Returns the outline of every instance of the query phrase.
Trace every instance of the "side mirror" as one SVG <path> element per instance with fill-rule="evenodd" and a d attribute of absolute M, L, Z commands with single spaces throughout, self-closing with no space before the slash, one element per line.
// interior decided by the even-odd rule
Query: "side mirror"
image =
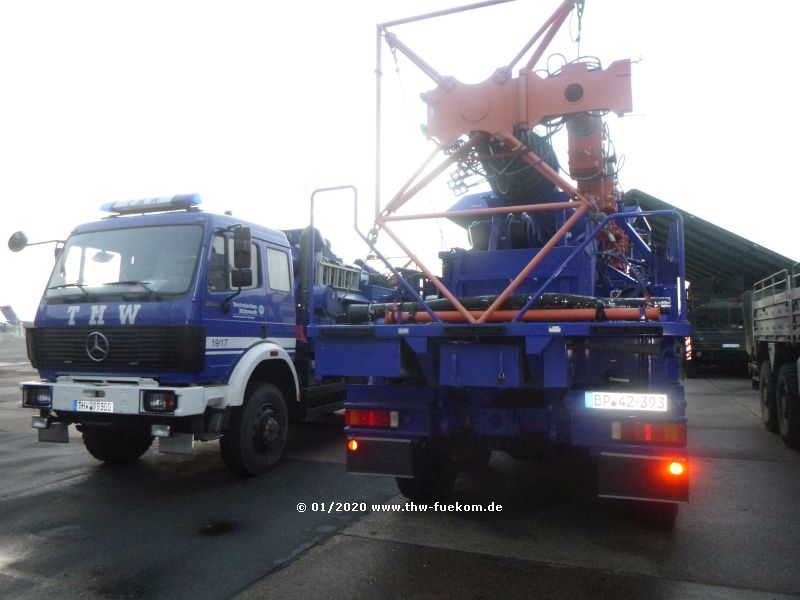
<path fill-rule="evenodd" d="M 250 227 L 237 226 L 234 230 L 234 268 L 238 270 L 243 269 L 250 270 L 251 260 L 251 249 L 252 239 Z"/>
<path fill-rule="evenodd" d="M 248 287 L 252 285 L 253 277 L 252 269 L 248 268 L 238 268 L 231 271 L 231 281 L 232 287 L 237 288 Z"/>
<path fill-rule="evenodd" d="M 18 231 L 11 235 L 8 241 L 8 248 L 14 252 L 18 252 L 24 249 L 28 244 L 28 239 L 25 233 L 21 231 Z"/>

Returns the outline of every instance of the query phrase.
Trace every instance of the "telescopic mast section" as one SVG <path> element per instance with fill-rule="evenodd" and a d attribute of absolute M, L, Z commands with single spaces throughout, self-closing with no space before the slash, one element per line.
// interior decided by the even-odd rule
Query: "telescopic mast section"
<path fill-rule="evenodd" d="M 604 70 L 579 62 L 567 63 L 556 76 L 544 78 L 532 71 L 574 8 L 582 12 L 583 0 L 564 0 L 508 65 L 498 68 L 490 78 L 478 84 L 465 84 L 449 76 L 444 76 L 399 39 L 389 28 L 401 25 L 505 3 L 511 0 L 494 0 L 384 23 L 377 26 L 376 109 L 376 165 L 375 226 L 388 234 L 468 323 L 490 323 L 493 314 L 580 219 L 589 212 L 597 220 L 616 211 L 616 178 L 607 168 L 600 111 L 611 111 L 621 116 L 632 110 L 629 60 L 616 61 Z M 513 280 L 492 305 L 476 318 L 420 260 L 389 226 L 391 222 L 418 219 L 442 218 L 442 213 L 403 215 L 396 212 L 448 168 L 464 158 L 478 146 L 489 142 L 498 143 L 568 195 L 570 201 L 541 205 L 526 204 L 446 213 L 450 216 L 477 217 L 500 213 L 505 214 L 547 210 L 570 209 L 576 210 Z M 427 136 L 437 142 L 437 147 L 385 206 L 381 206 L 381 48 L 384 41 L 394 50 L 401 52 L 436 84 L 436 88 L 421 95 L 428 108 Z M 578 180 L 577 187 L 562 177 L 540 156 L 514 134 L 520 130 L 529 130 L 556 117 L 566 117 L 569 142 L 570 174 Z M 532 48 L 532 55 L 514 78 L 512 71 Z M 452 150 L 440 164 L 430 167 L 439 152 Z"/>

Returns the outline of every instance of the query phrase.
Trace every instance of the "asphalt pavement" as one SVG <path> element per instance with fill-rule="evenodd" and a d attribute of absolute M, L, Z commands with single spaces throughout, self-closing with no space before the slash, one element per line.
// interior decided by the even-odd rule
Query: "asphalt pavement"
<path fill-rule="evenodd" d="M 760 424 L 757 395 L 743 377 L 710 376 L 686 381 L 690 427 L 691 503 L 682 508 L 673 530 L 665 530 L 632 520 L 625 506 L 595 499 L 589 471 L 579 458 L 567 457 L 543 464 L 522 463 L 496 451 L 488 467 L 460 478 L 450 510 L 415 511 L 387 478 L 345 475 L 341 414 L 292 428 L 287 459 L 267 476 L 242 480 L 226 472 L 216 443 L 199 444 L 193 457 L 166 456 L 152 448 L 134 468 L 113 470 L 89 457 L 75 433 L 71 444 L 39 444 L 30 428 L 31 411 L 18 408 L 17 381 L 36 377 L 25 360 L 22 340 L 0 335 L 0 597 L 17 599 L 62 598 L 497 598 L 779 598 L 800 596 L 800 453 L 789 450 Z M 475 512 L 492 505 L 503 510 Z"/>

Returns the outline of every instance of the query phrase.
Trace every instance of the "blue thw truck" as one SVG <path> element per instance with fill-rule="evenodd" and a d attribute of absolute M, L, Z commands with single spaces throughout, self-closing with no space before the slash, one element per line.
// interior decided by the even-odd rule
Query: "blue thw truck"
<path fill-rule="evenodd" d="M 429 118 L 423 130 L 445 156 L 439 165 L 429 158 L 385 205 L 376 189 L 375 228 L 364 239 L 379 257 L 378 234 L 389 236 L 419 268 L 415 277 L 402 279 L 408 301 L 351 307 L 346 323 L 312 325 L 308 330 L 317 352 L 316 375 L 349 377 L 346 408 L 347 468 L 349 473 L 394 476 L 400 491 L 413 501 L 432 502 L 451 494 L 461 467 L 485 463 L 495 449 L 530 460 L 577 448 L 596 460 L 599 497 L 630 501 L 635 509 L 672 522 L 689 493 L 686 404 L 680 367 L 690 326 L 687 317 L 682 220 L 672 211 L 645 212 L 627 201 L 617 185 L 617 164 L 603 115 L 631 112 L 629 61 L 617 61 L 604 70 L 595 59 L 578 59 L 546 74 L 532 69 L 545 46 L 578 2 L 566 1 L 522 51 L 542 40 L 529 63 L 513 78 L 514 61 L 480 84 L 465 84 L 441 75 L 400 40 L 393 30 L 400 25 L 492 4 L 486 3 L 378 25 L 378 43 L 404 55 L 434 81 L 436 88 L 421 95 Z M 441 276 L 426 266 L 418 243 L 406 243 L 395 223 L 426 218 L 446 218 L 468 230 L 469 247 L 440 252 Z M 465 195 L 445 212 L 404 214 L 405 203 L 450 168 L 450 189 L 465 191 L 473 178 L 487 182 L 491 190 Z M 550 138 L 562 127 L 568 134 L 570 182 L 561 176 Z M 657 237 L 652 223 L 664 219 L 666 236 Z M 380 48 L 376 73 L 381 77 Z"/>
<path fill-rule="evenodd" d="M 372 285 L 359 268 L 343 264 L 311 229 L 282 231 L 199 210 L 197 194 L 112 203 L 104 207 L 109 217 L 76 227 L 57 252 L 56 263 L 41 300 L 33 325 L 26 330 L 28 356 L 42 379 L 22 384 L 22 406 L 38 411 L 31 421 L 41 442 L 69 442 L 68 425 L 76 425 L 90 454 L 110 464 L 127 464 L 138 459 L 158 438 L 160 452 L 191 454 L 193 442 L 219 439 L 224 462 L 236 473 L 253 476 L 273 468 L 283 453 L 289 419 L 302 420 L 342 408 L 345 382 L 337 377 L 319 378 L 313 373 L 314 349 L 304 332 L 310 312 L 316 322 L 332 323 L 341 317 L 347 304 L 386 297 L 390 290 Z M 21 250 L 28 242 L 21 232 L 9 239 L 11 250 Z"/>

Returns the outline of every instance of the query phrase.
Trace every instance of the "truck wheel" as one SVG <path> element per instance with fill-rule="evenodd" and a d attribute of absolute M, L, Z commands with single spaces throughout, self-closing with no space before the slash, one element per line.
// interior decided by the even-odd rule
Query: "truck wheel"
<path fill-rule="evenodd" d="M 685 364 L 685 373 L 687 378 L 692 379 L 697 377 L 697 370 L 696 363 L 692 361 L 687 361 Z"/>
<path fill-rule="evenodd" d="M 288 425 L 288 411 L 281 391 L 275 385 L 262 383 L 251 388 L 246 396 L 244 405 L 233 411 L 230 427 L 220 441 L 222 458 L 228 468 L 235 473 L 242 476 L 252 476 L 264 473 L 275 467 L 282 456 L 287 437 Z"/>
<path fill-rule="evenodd" d="M 786 363 L 779 370 L 776 393 L 778 429 L 784 442 L 789 448 L 800 450 L 800 395 L 798 391 L 798 383 L 797 368 L 794 364 Z"/>
<path fill-rule="evenodd" d="M 413 502 L 421 504 L 425 504 L 443 500 L 452 494 L 458 474 L 458 468 L 450 453 L 445 451 L 428 451 L 416 452 L 414 459 L 414 478 L 396 478 L 397 487 L 404 496 Z"/>
<path fill-rule="evenodd" d="M 153 438 L 147 429 L 137 428 L 133 429 L 113 427 L 97 427 L 83 426 L 82 431 L 83 442 L 87 450 L 93 457 L 110 465 L 121 466 L 131 464 L 140 458 L 151 446 Z"/>
<path fill-rule="evenodd" d="M 769 432 L 778 432 L 778 425 L 775 390 L 777 382 L 777 378 L 772 372 L 769 361 L 764 361 L 761 365 L 759 372 L 759 386 L 762 421 Z"/>

